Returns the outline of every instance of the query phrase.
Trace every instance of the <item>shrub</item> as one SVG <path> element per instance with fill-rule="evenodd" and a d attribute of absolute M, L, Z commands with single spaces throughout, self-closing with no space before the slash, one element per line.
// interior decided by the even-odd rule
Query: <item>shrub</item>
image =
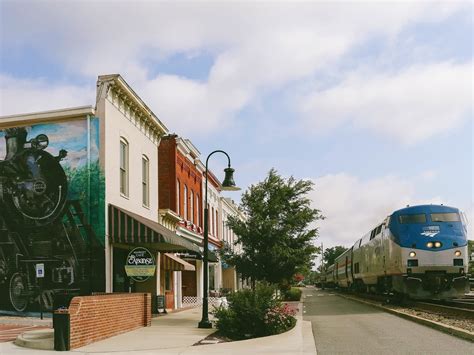
<path fill-rule="evenodd" d="M 293 316 L 294 312 L 282 305 L 280 300 L 275 297 L 275 289 L 266 285 L 258 285 L 254 291 L 249 289 L 242 290 L 229 295 L 227 308 L 222 307 L 217 308 L 214 314 L 218 320 L 216 326 L 221 334 L 235 340 L 258 337 L 276 334 L 286 331 L 295 325 L 296 320 Z"/>
<path fill-rule="evenodd" d="M 291 287 L 289 290 L 284 292 L 283 295 L 283 299 L 286 301 L 299 301 L 301 297 L 302 292 L 301 289 L 295 287 Z"/>

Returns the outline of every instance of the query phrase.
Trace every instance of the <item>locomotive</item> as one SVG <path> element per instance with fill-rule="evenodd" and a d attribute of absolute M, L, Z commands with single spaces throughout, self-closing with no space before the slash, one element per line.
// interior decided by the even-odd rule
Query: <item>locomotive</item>
<path fill-rule="evenodd" d="M 78 226 L 83 216 L 79 204 L 67 199 L 68 187 L 68 179 L 60 163 L 67 155 L 67 151 L 61 149 L 56 157 L 46 150 L 49 144 L 49 139 L 44 133 L 28 141 L 26 128 L 11 128 L 5 130 L 6 156 L 0 163 L 0 300 L 4 306 L 20 312 L 25 311 L 29 305 L 42 303 L 47 310 L 52 308 L 54 295 L 60 291 L 83 288 L 86 281 L 87 247 L 87 236 L 80 233 Z M 36 278 L 36 264 L 44 264 L 44 279 Z"/>
<path fill-rule="evenodd" d="M 353 246 L 339 256 L 326 272 L 326 285 L 335 285 L 340 288 L 361 291 L 382 293 L 398 298 L 445 300 L 460 297 L 469 292 L 467 230 L 459 209 L 442 205 L 421 205 L 403 208 L 394 212 L 361 238 L 356 241 Z"/>

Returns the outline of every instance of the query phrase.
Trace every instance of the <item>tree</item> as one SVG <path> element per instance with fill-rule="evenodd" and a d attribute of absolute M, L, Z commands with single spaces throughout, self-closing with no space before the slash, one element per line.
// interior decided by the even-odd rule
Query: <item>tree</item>
<path fill-rule="evenodd" d="M 223 249 L 222 256 L 226 263 L 236 266 L 237 270 L 245 278 L 249 277 L 254 281 L 264 281 L 279 285 L 283 287 L 288 285 L 295 274 L 310 266 L 314 254 L 319 250 L 312 244 L 317 235 L 317 228 L 309 228 L 310 224 L 319 219 L 323 218 L 319 210 L 310 207 L 311 201 L 307 195 L 312 189 L 313 185 L 312 181 L 298 180 L 292 177 L 284 179 L 272 168 L 264 181 L 249 187 L 242 197 L 241 208 L 247 219 L 242 220 L 234 216 L 228 219 L 228 224 L 237 236 L 236 244 L 240 244 L 242 249 L 241 253 L 235 253 L 228 247 Z"/>
<path fill-rule="evenodd" d="M 342 246 L 334 246 L 336 247 L 328 248 L 326 249 L 323 254 L 324 258 L 324 263 L 326 267 L 331 265 L 334 264 L 336 258 L 346 251 L 348 249 Z"/>

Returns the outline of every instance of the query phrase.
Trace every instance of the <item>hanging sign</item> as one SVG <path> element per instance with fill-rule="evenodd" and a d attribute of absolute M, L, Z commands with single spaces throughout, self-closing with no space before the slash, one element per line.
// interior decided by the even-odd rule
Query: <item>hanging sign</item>
<path fill-rule="evenodd" d="M 127 276 L 132 278 L 135 282 L 143 282 L 155 274 L 156 266 L 155 258 L 153 256 L 150 251 L 145 248 L 141 247 L 137 247 L 130 252 L 127 257 L 126 262 L 125 269 Z"/>

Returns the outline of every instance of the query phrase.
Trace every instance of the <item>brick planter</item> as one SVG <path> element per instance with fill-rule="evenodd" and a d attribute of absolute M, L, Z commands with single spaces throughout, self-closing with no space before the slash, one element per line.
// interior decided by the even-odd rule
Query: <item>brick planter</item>
<path fill-rule="evenodd" d="M 122 293 L 120 294 L 104 294 L 89 296 L 82 296 L 73 298 L 68 309 L 54 312 L 58 315 L 69 314 L 69 338 L 65 350 L 73 349 L 135 329 L 151 325 L 151 295 L 148 293 Z M 55 334 L 59 330 L 55 329 Z"/>

